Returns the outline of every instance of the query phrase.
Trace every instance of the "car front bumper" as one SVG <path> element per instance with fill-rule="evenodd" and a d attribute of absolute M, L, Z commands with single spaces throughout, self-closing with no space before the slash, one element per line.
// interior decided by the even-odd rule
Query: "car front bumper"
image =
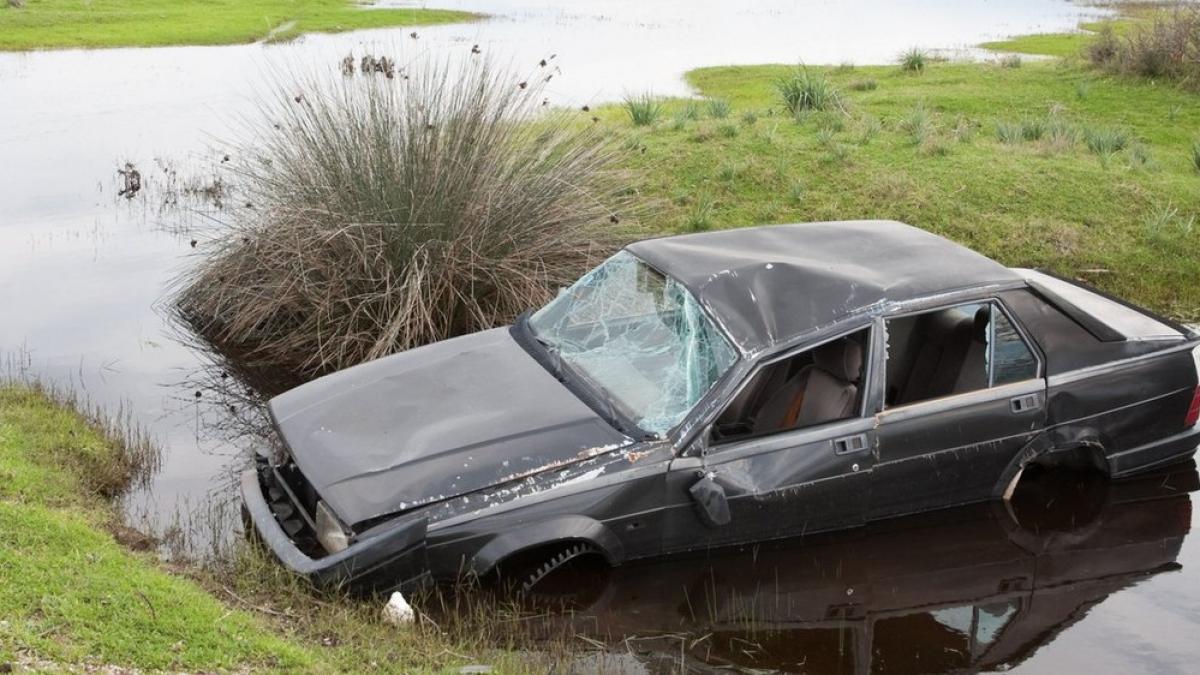
<path fill-rule="evenodd" d="M 377 529 L 373 535 L 356 541 L 343 551 L 318 558 L 310 557 L 298 548 L 276 519 L 264 495 L 259 471 L 251 469 L 241 475 L 241 493 L 248 534 L 251 528 L 279 561 L 292 572 L 307 578 L 320 588 L 346 588 L 358 591 L 378 591 L 399 590 L 408 593 L 431 582 L 426 562 L 426 537 L 428 521 L 425 517 L 400 517 L 388 527 Z"/>

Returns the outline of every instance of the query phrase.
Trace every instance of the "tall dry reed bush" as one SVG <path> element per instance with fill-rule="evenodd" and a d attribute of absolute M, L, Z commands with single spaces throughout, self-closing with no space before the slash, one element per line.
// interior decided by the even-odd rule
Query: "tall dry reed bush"
<path fill-rule="evenodd" d="M 286 374 L 304 379 L 430 342 L 499 325 L 540 304 L 618 246 L 629 225 L 634 197 L 615 168 L 620 149 L 593 119 L 547 108 L 539 85 L 546 73 L 525 79 L 474 56 L 459 64 L 428 59 L 400 68 L 400 76 L 282 78 L 237 150 L 239 181 L 250 203 L 201 253 L 201 260 L 178 280 L 172 305 L 177 317 L 245 372 Z"/>

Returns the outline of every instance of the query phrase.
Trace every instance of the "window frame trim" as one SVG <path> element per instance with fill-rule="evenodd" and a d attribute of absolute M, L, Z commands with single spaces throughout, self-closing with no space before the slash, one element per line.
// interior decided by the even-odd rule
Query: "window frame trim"
<path fill-rule="evenodd" d="M 1045 360 L 1040 348 L 999 296 L 989 295 L 983 297 L 963 299 L 948 303 L 925 305 L 918 309 L 906 308 L 893 313 L 882 313 L 879 318 L 882 323 L 882 330 L 884 337 L 884 345 L 881 356 L 880 383 L 882 391 L 886 392 L 889 355 L 886 342 L 887 324 L 890 320 L 922 315 L 973 304 L 989 304 L 1003 313 L 1035 359 L 1036 367 L 1034 376 L 1002 385 L 994 385 L 994 321 L 989 321 L 988 364 L 988 387 L 965 392 L 960 392 L 889 407 L 884 395 L 880 403 L 880 413 L 901 410 L 914 406 L 936 401 L 951 401 L 959 397 L 968 396 L 1012 385 L 1045 380 Z"/>

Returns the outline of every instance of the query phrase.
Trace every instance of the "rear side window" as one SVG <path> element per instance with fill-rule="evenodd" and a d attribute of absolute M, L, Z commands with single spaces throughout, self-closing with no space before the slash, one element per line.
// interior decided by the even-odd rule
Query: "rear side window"
<path fill-rule="evenodd" d="M 1006 315 L 996 307 L 993 311 L 993 341 L 992 385 L 999 385 L 1027 380 L 1037 377 L 1038 364 L 1036 358 Z"/>
<path fill-rule="evenodd" d="M 894 407 L 980 390 L 1039 377 L 1039 363 L 1031 348 L 999 305 L 990 301 L 982 301 L 887 320 L 887 357 L 885 406 Z"/>

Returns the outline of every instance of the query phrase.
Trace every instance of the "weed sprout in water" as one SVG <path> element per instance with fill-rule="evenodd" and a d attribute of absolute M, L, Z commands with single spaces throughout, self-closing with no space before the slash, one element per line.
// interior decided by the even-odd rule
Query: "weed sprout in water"
<path fill-rule="evenodd" d="M 592 271 L 531 317 L 530 326 L 538 341 L 565 361 L 572 372 L 603 394 L 604 398 L 646 432 L 661 435 L 673 428 L 737 359 L 735 352 L 690 293 L 680 284 L 655 270 L 628 252 L 620 252 Z"/>

